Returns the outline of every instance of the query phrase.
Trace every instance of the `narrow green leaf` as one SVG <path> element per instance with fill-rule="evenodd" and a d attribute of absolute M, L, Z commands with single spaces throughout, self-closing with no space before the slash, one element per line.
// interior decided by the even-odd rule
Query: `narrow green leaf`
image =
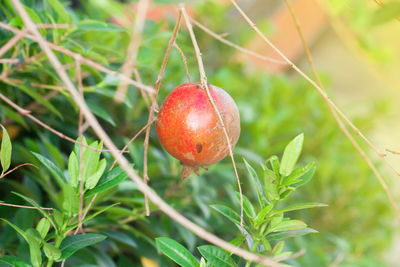
<path fill-rule="evenodd" d="M 59 211 L 55 209 L 53 211 L 53 215 L 55 223 L 57 226 L 62 227 L 63 223 L 64 223 L 64 218 L 63 214 Z"/>
<path fill-rule="evenodd" d="M 269 169 L 270 168 L 265 167 L 263 171 L 264 191 L 266 196 L 269 203 L 273 203 L 275 200 L 279 200 L 278 188 L 278 183 L 279 183 L 277 175 L 279 175 Z"/>
<path fill-rule="evenodd" d="M 115 121 L 113 119 L 109 113 L 101 106 L 97 104 L 93 103 L 87 101 L 88 106 L 93 113 L 97 116 L 111 124 L 111 125 L 115 127 L 116 125 Z"/>
<path fill-rule="evenodd" d="M 273 241 L 275 241 L 285 239 L 302 236 L 312 233 L 317 233 L 319 232 L 311 228 L 303 228 L 303 229 L 287 231 L 283 231 L 279 232 L 271 233 L 267 236 L 268 240 Z"/>
<path fill-rule="evenodd" d="M 279 212 L 285 212 L 297 210 L 306 209 L 317 207 L 324 207 L 328 205 L 321 203 L 317 203 L 307 202 L 309 203 L 304 203 L 294 204 L 282 209 L 274 210 L 275 211 L 271 212 L 271 215 L 273 215 Z"/>
<path fill-rule="evenodd" d="M 281 175 L 286 176 L 290 175 L 300 155 L 302 149 L 304 137 L 303 133 L 294 138 L 285 148 L 282 158 L 279 171 Z"/>
<path fill-rule="evenodd" d="M 283 184 L 282 182 L 281 186 L 285 186 L 300 182 L 303 176 L 307 174 L 312 168 L 315 168 L 314 163 L 315 162 L 311 162 L 305 166 L 301 168 L 297 169 L 284 179 Z"/>
<path fill-rule="evenodd" d="M 128 235 L 122 232 L 120 232 L 104 230 L 105 231 L 101 231 L 102 234 L 104 234 L 112 239 L 127 245 L 134 249 L 137 249 L 138 247 L 137 243 Z"/>
<path fill-rule="evenodd" d="M 223 215 L 236 224 L 240 224 L 240 216 L 234 211 L 230 208 L 223 205 L 215 204 L 216 205 L 211 205 L 212 208 Z"/>
<path fill-rule="evenodd" d="M 62 253 L 61 257 L 57 260 L 60 261 L 66 259 L 82 248 L 96 244 L 107 238 L 105 237 L 107 236 L 98 234 L 88 233 L 89 234 L 84 234 L 69 236 L 65 238 L 62 242 L 60 246 L 60 249 Z"/>
<path fill-rule="evenodd" d="M 263 204 L 263 192 L 262 194 L 263 188 L 259 178 L 256 172 L 248 162 L 243 158 L 243 160 L 247 169 L 248 173 L 250 174 L 251 180 L 257 192 L 257 198 L 260 206 L 264 205 Z"/>
<path fill-rule="evenodd" d="M 226 251 L 218 247 L 211 245 L 204 245 L 199 247 L 198 248 L 198 249 L 201 254 L 209 263 L 219 267 L 235 267 L 237 266 L 233 259 L 230 256 Z"/>
<path fill-rule="evenodd" d="M 161 238 L 156 238 L 156 244 L 159 249 L 167 256 L 175 262 L 181 266 L 185 267 L 200 266 L 199 264 L 192 254 L 183 246 L 174 240 L 167 237 L 159 237 Z"/>
<path fill-rule="evenodd" d="M 252 204 L 248 198 L 244 195 L 242 195 L 243 197 L 243 207 L 244 211 L 249 218 L 254 219 L 256 215 L 255 210 Z M 239 192 L 235 192 L 236 194 L 236 196 L 240 204 L 240 194 Z"/>
<path fill-rule="evenodd" d="M 71 184 L 65 184 L 63 187 L 63 213 L 69 217 L 72 217 L 78 214 L 79 210 L 79 196 L 78 194 L 72 186 Z"/>
<path fill-rule="evenodd" d="M 85 188 L 89 189 L 93 189 L 97 184 L 99 180 L 103 174 L 106 167 L 106 161 L 107 160 L 103 159 L 99 162 L 97 169 L 95 173 L 94 173 L 90 176 L 86 178 L 85 184 Z"/>
<path fill-rule="evenodd" d="M 293 186 L 297 188 L 306 184 L 311 180 L 314 175 L 316 168 L 315 164 L 314 166 L 313 164 L 310 169 L 301 176 L 301 181 L 297 183 L 293 184 Z"/>
<path fill-rule="evenodd" d="M 102 177 L 94 189 L 90 190 L 86 193 L 85 194 L 85 198 L 88 198 L 94 195 L 94 194 L 103 192 L 115 186 L 116 186 L 122 182 L 127 179 L 128 176 L 122 168 L 118 167 L 109 172 L 107 172 L 105 176 Z"/>
<path fill-rule="evenodd" d="M 76 188 L 78 187 L 79 175 L 79 164 L 78 159 L 74 151 L 70 154 L 68 164 L 69 182 L 70 183 L 72 187 Z"/>
<path fill-rule="evenodd" d="M 19 267 L 31 267 L 31 265 L 26 262 L 18 257 L 10 256 L 7 255 L 0 258 L 0 262 L 2 262 L 8 264 L 12 266 Z"/>
<path fill-rule="evenodd" d="M 34 152 L 31 153 L 47 168 L 54 177 L 56 181 L 59 185 L 61 188 L 65 183 L 66 185 L 66 180 L 62 172 L 55 164 L 45 157 L 41 155 Z"/>
<path fill-rule="evenodd" d="M 255 227 L 257 227 L 263 222 L 266 215 L 272 210 L 273 207 L 274 206 L 270 204 L 270 205 L 265 206 L 257 215 L 254 221 Z"/>
<path fill-rule="evenodd" d="M 277 254 L 281 253 L 283 251 L 285 243 L 284 241 L 281 241 L 277 243 L 272 250 L 272 253 L 276 255 Z"/>
<path fill-rule="evenodd" d="M 42 239 L 46 239 L 45 238 L 50 228 L 50 221 L 46 218 L 42 218 L 39 222 L 36 228 L 36 229 L 39 233 Z"/>
<path fill-rule="evenodd" d="M 304 222 L 297 220 L 286 220 L 288 221 L 283 221 L 274 227 L 270 227 L 272 228 L 268 230 L 271 232 L 285 231 L 292 230 L 296 230 L 304 228 L 307 226 Z"/>
<path fill-rule="evenodd" d="M 2 138 L 0 154 L 1 160 L 2 170 L 2 174 L 3 174 L 8 170 L 10 166 L 11 160 L 12 147 L 10 138 L 6 129 L 1 125 L 0 125 L 2 129 Z"/>

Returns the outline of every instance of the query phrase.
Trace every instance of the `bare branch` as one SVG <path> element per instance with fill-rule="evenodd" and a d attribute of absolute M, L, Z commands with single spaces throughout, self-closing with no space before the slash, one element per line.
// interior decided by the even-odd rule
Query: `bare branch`
<path fill-rule="evenodd" d="M 127 77 L 131 77 L 133 71 L 136 67 L 136 61 L 139 48 L 142 38 L 142 33 L 144 26 L 147 12 L 150 0 L 139 0 L 135 23 L 134 23 L 132 31 L 132 35 L 127 51 L 127 57 L 125 62 L 121 69 L 122 74 Z M 125 81 L 121 81 L 119 85 L 115 94 L 115 98 L 114 98 L 117 103 L 122 103 L 125 98 L 127 91 L 128 87 L 128 83 Z"/>
<path fill-rule="evenodd" d="M 173 46 L 176 48 L 181 55 L 184 65 L 186 73 L 186 74 L 189 84 L 191 81 L 188 69 L 186 56 L 185 56 L 183 52 L 177 44 L 178 43 L 174 42 Z"/>
<path fill-rule="evenodd" d="M 22 164 L 21 164 L 10 170 L 1 175 L 0 174 L 0 179 L 6 176 L 15 171 L 21 167 L 26 166 L 31 166 L 36 168 L 39 169 L 36 165 L 29 163 L 24 163 Z"/>
<path fill-rule="evenodd" d="M 233 253 L 248 260 L 274 267 L 283 267 L 284 265 L 280 264 L 269 258 L 260 256 L 235 246 L 221 239 L 197 225 L 182 215 L 170 206 L 149 187 L 142 180 L 132 168 L 126 158 L 119 154 L 115 145 L 99 123 L 77 91 L 59 61 L 46 42 L 35 27 L 35 25 L 29 17 L 19 0 L 12 0 L 15 7 L 27 27 L 34 35 L 37 39 L 41 47 L 45 52 L 49 60 L 66 86 L 72 97 L 77 104 L 82 109 L 86 119 L 100 139 L 104 141 L 105 146 L 109 148 L 112 154 L 117 160 L 120 165 L 126 172 L 133 182 L 135 182 L 140 190 L 148 195 L 149 199 L 167 215 L 174 220 L 203 239 L 208 241 L 213 244 Z"/>
<path fill-rule="evenodd" d="M 19 62 L 19 59 L 7 58 L 5 59 L 0 59 L 0 64 L 15 64 Z"/>
<path fill-rule="evenodd" d="M 283 65 L 287 65 L 288 64 L 284 61 L 264 56 L 255 52 L 242 47 L 231 42 L 225 39 L 220 35 L 219 35 L 212 31 L 208 28 L 192 18 L 190 18 L 191 22 L 205 32 L 217 40 L 242 52 L 265 61 L 271 62 L 277 64 Z"/>
<path fill-rule="evenodd" d="M 151 122 L 153 119 L 155 108 L 157 104 L 157 100 L 156 100 L 159 90 L 161 82 L 169 56 L 171 50 L 174 42 L 175 42 L 179 27 L 181 19 L 182 14 L 179 12 L 177 20 L 165 54 L 163 60 L 155 85 L 155 92 L 152 97 L 152 103 L 148 119 L 145 138 L 144 143 L 144 169 L 143 167 L 144 182 L 147 183 L 149 179 L 147 171 L 147 157 L 148 151 L 149 137 L 151 126 Z M 146 215 L 149 217 L 150 213 L 147 196 L 145 193 L 145 199 Z"/>
<path fill-rule="evenodd" d="M 231 142 L 220 112 L 210 92 L 208 85 L 200 50 L 195 37 L 192 26 L 183 4 L 181 4 L 180 9 L 182 13 L 185 20 L 186 25 L 189 31 L 193 45 L 195 50 L 198 63 L 199 67 L 200 77 L 202 86 L 206 91 L 209 99 L 218 118 L 223 130 L 227 143 L 235 174 L 237 181 L 240 197 L 241 210 L 240 215 L 240 225 L 243 236 L 245 237 L 243 222 L 243 195 L 239 176 L 237 170 L 236 165 L 233 154 Z"/>
<path fill-rule="evenodd" d="M 27 206 L 12 204 L 1 202 L 0 201 L 0 205 L 5 206 L 7 206 L 19 208 L 31 209 L 35 209 L 38 210 L 38 208 L 33 206 Z M 41 209 L 46 210 L 53 210 L 53 208 L 49 208 L 41 207 Z"/>

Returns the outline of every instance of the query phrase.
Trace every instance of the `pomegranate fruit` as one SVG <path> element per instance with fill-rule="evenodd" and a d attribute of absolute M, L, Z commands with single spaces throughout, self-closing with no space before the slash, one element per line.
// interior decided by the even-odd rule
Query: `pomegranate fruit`
<path fill-rule="evenodd" d="M 156 131 L 161 144 L 171 155 L 180 160 L 183 167 L 181 177 L 183 179 L 189 176 L 193 171 L 199 176 L 199 166 L 206 169 L 205 165 L 209 165 L 217 162 L 224 158 L 229 154 L 229 150 L 226 137 L 219 119 L 208 97 L 206 89 L 203 89 L 200 83 L 185 83 L 174 89 L 167 97 L 163 103 L 159 111 L 156 123 Z M 240 119 L 238 109 L 233 99 L 227 92 L 220 88 L 209 84 L 209 90 L 222 117 L 225 126 L 233 149 L 236 144 L 240 134 Z"/>

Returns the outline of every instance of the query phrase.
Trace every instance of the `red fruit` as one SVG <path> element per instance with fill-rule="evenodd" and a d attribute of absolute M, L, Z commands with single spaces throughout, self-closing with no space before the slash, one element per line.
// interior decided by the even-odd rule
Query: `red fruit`
<path fill-rule="evenodd" d="M 181 177 L 183 179 L 187 177 L 194 171 L 198 174 L 199 167 L 215 163 L 223 159 L 229 154 L 229 150 L 226 138 L 222 126 L 216 113 L 208 97 L 206 90 L 202 88 L 201 83 L 185 83 L 174 89 L 166 98 L 159 111 L 156 126 L 157 135 L 162 145 L 171 155 L 180 160 L 183 167 Z M 240 134 L 240 119 L 238 109 L 234 101 L 228 93 L 220 88 L 209 84 L 208 87 L 216 105 L 222 117 L 225 126 L 233 149 L 236 144 Z"/>

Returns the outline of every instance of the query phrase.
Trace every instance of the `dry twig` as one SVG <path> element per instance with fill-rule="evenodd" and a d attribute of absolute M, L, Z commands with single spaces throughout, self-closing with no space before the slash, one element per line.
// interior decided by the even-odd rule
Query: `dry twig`
<path fill-rule="evenodd" d="M 181 55 L 184 65 L 187 78 L 189 83 L 191 82 L 191 81 L 188 69 L 186 56 L 185 56 L 183 52 L 177 44 L 175 41 L 173 45 Z"/>
<path fill-rule="evenodd" d="M 185 9 L 183 5 L 180 5 L 180 9 L 183 14 L 187 28 L 188 28 L 191 38 L 196 54 L 197 59 L 199 67 L 200 77 L 202 86 L 206 91 L 209 99 L 212 105 L 214 110 L 217 115 L 225 136 L 226 138 L 227 144 L 232 162 L 238 186 L 240 197 L 241 210 L 240 215 L 240 225 L 243 236 L 245 237 L 245 233 L 243 223 L 243 195 L 239 177 L 236 166 L 233 154 L 231 142 L 220 112 L 211 94 L 208 86 L 207 79 L 205 72 L 204 67 L 201 56 L 201 53 L 195 37 L 191 23 Z"/>
<path fill-rule="evenodd" d="M 158 100 L 156 100 L 161 83 L 162 77 L 163 76 L 168 59 L 171 50 L 174 42 L 175 42 L 179 27 L 181 19 L 182 14 L 179 12 L 177 20 L 171 37 L 169 41 L 167 49 L 165 54 L 163 60 L 157 79 L 155 85 L 155 92 L 152 98 L 152 103 L 148 119 L 145 138 L 144 143 L 144 169 L 143 167 L 144 182 L 147 183 L 149 179 L 147 171 L 147 158 L 148 150 L 149 136 L 151 127 L 150 123 L 153 119 L 154 114 L 156 105 Z M 145 199 L 146 215 L 149 217 L 150 213 L 147 195 L 145 193 Z"/>

